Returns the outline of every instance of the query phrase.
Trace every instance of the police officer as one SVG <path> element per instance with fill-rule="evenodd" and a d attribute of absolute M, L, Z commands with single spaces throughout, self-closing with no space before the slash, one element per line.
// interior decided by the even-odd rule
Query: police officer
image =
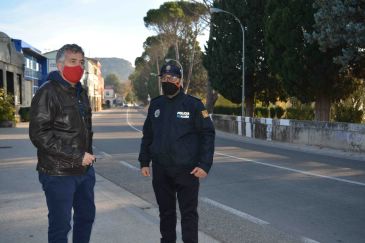
<path fill-rule="evenodd" d="M 178 200 L 181 216 L 182 240 L 186 243 L 198 243 L 198 215 L 197 211 L 199 184 L 199 178 L 206 177 L 212 165 L 214 150 L 215 129 L 212 122 L 203 104 L 199 99 L 184 93 L 182 88 L 180 68 L 168 62 L 161 69 L 160 74 L 162 85 L 163 95 L 152 100 L 148 112 L 143 128 L 143 134 L 139 157 L 142 176 L 150 176 L 150 161 L 152 160 L 153 179 L 152 183 L 160 213 L 160 222 L 161 242 L 176 243 L 176 225 L 177 221 L 176 210 L 176 196 Z"/>

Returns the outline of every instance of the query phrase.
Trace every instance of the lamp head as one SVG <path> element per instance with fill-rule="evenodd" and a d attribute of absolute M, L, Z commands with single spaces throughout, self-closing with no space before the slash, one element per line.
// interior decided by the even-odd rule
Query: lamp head
<path fill-rule="evenodd" d="M 216 13 L 222 12 L 224 11 L 218 8 L 210 8 L 209 10 L 211 14 Z"/>

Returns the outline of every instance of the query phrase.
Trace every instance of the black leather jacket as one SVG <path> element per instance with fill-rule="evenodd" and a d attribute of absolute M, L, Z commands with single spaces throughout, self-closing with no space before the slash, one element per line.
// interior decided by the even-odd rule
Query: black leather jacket
<path fill-rule="evenodd" d="M 85 152 L 92 153 L 92 137 L 91 110 L 88 98 L 86 92 L 79 83 L 76 87 L 73 87 L 63 80 L 58 71 L 50 73 L 49 80 L 36 93 L 32 101 L 30 113 L 29 135 L 32 142 L 37 149 L 38 161 L 37 170 L 50 175 L 81 175 L 87 171 L 88 167 L 82 166 L 82 160 Z"/>

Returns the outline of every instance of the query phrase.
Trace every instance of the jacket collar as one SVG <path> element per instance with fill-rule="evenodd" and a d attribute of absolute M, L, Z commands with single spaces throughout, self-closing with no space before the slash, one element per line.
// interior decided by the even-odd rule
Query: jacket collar
<path fill-rule="evenodd" d="M 57 82 L 62 85 L 62 87 L 66 88 L 67 90 L 72 89 L 73 89 L 72 85 L 65 80 L 64 80 L 59 71 L 53 71 L 48 74 L 47 80 L 52 80 Z M 78 82 L 77 84 L 76 82 L 75 89 L 77 90 L 77 94 L 80 94 L 82 91 L 82 86 L 80 82 Z"/>

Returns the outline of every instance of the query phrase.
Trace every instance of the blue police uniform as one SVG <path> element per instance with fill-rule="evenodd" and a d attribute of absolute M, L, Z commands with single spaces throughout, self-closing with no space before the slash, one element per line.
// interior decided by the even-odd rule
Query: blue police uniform
<path fill-rule="evenodd" d="M 161 242 L 176 242 L 176 194 L 178 199 L 181 216 L 182 238 L 185 243 L 198 242 L 198 215 L 197 211 L 199 184 L 199 179 L 190 173 L 195 167 L 199 167 L 208 173 L 212 165 L 214 150 L 214 146 L 215 132 L 213 124 L 201 100 L 192 96 L 185 94 L 181 89 L 179 94 L 172 98 L 165 96 L 160 96 L 152 100 L 148 112 L 143 128 L 143 135 L 139 157 L 141 167 L 148 167 L 152 160 L 153 178 L 153 186 L 160 212 L 160 229 L 162 237 Z"/>

